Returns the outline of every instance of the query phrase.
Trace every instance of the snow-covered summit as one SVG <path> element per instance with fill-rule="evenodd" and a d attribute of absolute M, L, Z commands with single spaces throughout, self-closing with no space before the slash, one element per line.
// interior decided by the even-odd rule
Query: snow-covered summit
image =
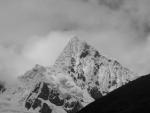
<path fill-rule="evenodd" d="M 81 109 L 85 106 L 97 99 L 120 87 L 125 84 L 137 78 L 139 76 L 128 69 L 124 67 L 118 62 L 115 60 L 109 59 L 104 56 L 97 50 L 92 46 L 91 46 L 84 41 L 79 40 L 77 37 L 71 39 L 62 52 L 58 57 L 54 65 L 50 67 L 46 67 L 37 65 L 32 69 L 19 78 L 23 85 L 21 87 L 24 93 L 21 97 L 19 102 L 22 102 L 24 108 L 29 111 L 43 113 L 51 112 L 60 113 L 75 113 Z"/>

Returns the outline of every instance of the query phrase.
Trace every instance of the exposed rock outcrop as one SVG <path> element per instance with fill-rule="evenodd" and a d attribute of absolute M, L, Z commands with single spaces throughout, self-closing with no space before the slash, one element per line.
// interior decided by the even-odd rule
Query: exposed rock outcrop
<path fill-rule="evenodd" d="M 57 88 L 59 87 L 56 87 L 51 84 L 43 82 L 38 83 L 34 89 L 27 98 L 25 104 L 26 109 L 31 110 L 29 109 L 34 110 L 39 108 L 39 112 L 42 113 L 49 113 L 49 112 L 51 113 L 54 109 L 56 113 L 57 112 L 57 108 L 58 106 L 61 110 L 62 111 L 66 111 L 68 113 L 75 113 L 81 109 L 82 107 L 83 109 L 83 107 L 80 102 L 77 98 L 72 96 L 68 94 L 63 94 L 63 92 L 62 92 Z"/>
<path fill-rule="evenodd" d="M 101 55 L 98 50 L 91 46 L 85 42 L 81 41 L 75 37 L 68 44 L 64 49 L 64 50 L 60 55 L 53 66 L 49 67 L 45 67 L 37 65 L 32 69 L 19 78 L 22 84 L 21 90 L 23 95 L 21 96 L 20 101 L 24 105 L 26 110 L 31 111 L 35 111 L 41 113 L 49 113 L 53 112 L 58 113 L 75 113 L 87 105 L 112 91 L 133 80 L 139 76 L 128 69 L 123 67 L 120 63 L 114 60 L 109 59 Z"/>
<path fill-rule="evenodd" d="M 54 66 L 57 69 L 62 69 L 62 72 L 64 72 L 68 74 L 72 77 L 77 86 L 78 86 L 82 89 L 83 89 L 87 88 L 92 97 L 92 91 L 93 91 L 100 95 L 98 96 L 104 95 L 117 88 L 133 80 L 138 77 L 137 74 L 136 74 L 132 72 L 128 69 L 123 67 L 120 63 L 115 60 L 112 60 L 107 58 L 103 56 L 93 47 L 89 45 L 85 42 L 80 41 L 79 39 L 75 37 L 75 38 L 72 39 L 65 48 L 64 50 L 56 61 L 56 62 Z M 93 96 L 94 97 L 95 93 Z"/>

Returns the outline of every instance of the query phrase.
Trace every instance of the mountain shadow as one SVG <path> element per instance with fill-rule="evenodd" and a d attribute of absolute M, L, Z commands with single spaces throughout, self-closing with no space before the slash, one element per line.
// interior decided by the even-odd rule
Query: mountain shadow
<path fill-rule="evenodd" d="M 5 91 L 5 83 L 1 81 L 0 82 L 0 93 Z"/>
<path fill-rule="evenodd" d="M 100 99 L 87 106 L 87 107 L 83 109 L 78 113 L 150 113 L 150 74 L 148 75 L 146 75 L 135 80 L 108 94 L 107 96 L 103 97 Z"/>

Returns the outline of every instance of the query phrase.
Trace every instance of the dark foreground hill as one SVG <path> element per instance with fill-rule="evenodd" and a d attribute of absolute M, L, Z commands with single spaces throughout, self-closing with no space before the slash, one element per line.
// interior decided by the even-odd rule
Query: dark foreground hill
<path fill-rule="evenodd" d="M 112 92 L 106 96 L 96 101 L 89 105 L 78 113 L 150 113 L 150 74 L 145 76 L 144 76 L 127 84 L 120 88 Z"/>

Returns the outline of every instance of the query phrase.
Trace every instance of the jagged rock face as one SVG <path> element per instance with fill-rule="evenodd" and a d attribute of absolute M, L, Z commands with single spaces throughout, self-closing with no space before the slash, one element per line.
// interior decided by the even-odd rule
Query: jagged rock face
<path fill-rule="evenodd" d="M 126 68 L 125 68 L 118 62 L 114 60 L 108 59 L 100 54 L 98 51 L 91 46 L 86 43 L 87 42 L 82 42 L 77 38 L 73 38 L 66 47 L 62 53 L 56 61 L 55 65 L 53 65 L 57 68 L 62 69 L 62 72 L 68 73 L 73 79 L 77 86 L 81 87 L 81 89 L 87 89 L 90 95 L 95 99 L 99 98 L 103 95 L 104 95 L 117 88 L 137 78 L 137 75 L 132 72 Z"/>
<path fill-rule="evenodd" d="M 38 109 L 39 113 L 52 113 L 55 110 L 56 113 L 60 113 L 56 111 L 57 107 L 60 107 L 61 111 L 67 112 L 67 113 L 75 113 L 80 110 L 80 109 L 84 107 L 81 105 L 80 101 L 77 100 L 76 98 L 68 94 L 63 94 L 63 92 L 60 91 L 58 88 L 58 87 L 54 87 L 52 84 L 46 83 L 45 82 L 41 82 L 35 86 L 34 90 L 29 95 L 27 98 L 25 104 L 26 109 L 30 110 L 31 109 L 32 110 Z M 55 107 L 56 109 L 54 109 Z M 38 109 L 39 108 L 39 109 Z"/>
<path fill-rule="evenodd" d="M 18 79 L 25 85 L 27 94 L 23 97 L 24 103 L 25 108 L 30 111 L 35 111 L 41 113 L 49 113 L 53 112 L 60 113 L 75 113 L 87 105 L 121 86 L 137 78 L 138 76 L 126 68 L 124 68 L 121 64 L 116 61 L 107 58 L 103 56 L 95 49 L 91 46 L 85 42 L 81 42 L 78 38 L 73 38 L 68 44 L 58 58 L 55 63 L 52 67 L 45 67 L 36 65 L 36 67 L 29 71 L 23 76 Z"/>
<path fill-rule="evenodd" d="M 28 71 L 22 76 L 18 77 L 18 78 L 26 88 L 31 89 L 38 83 L 41 81 L 47 79 L 45 77 L 47 76 L 45 76 L 47 72 L 47 68 L 43 66 L 38 65 L 37 64 L 34 68 Z"/>

